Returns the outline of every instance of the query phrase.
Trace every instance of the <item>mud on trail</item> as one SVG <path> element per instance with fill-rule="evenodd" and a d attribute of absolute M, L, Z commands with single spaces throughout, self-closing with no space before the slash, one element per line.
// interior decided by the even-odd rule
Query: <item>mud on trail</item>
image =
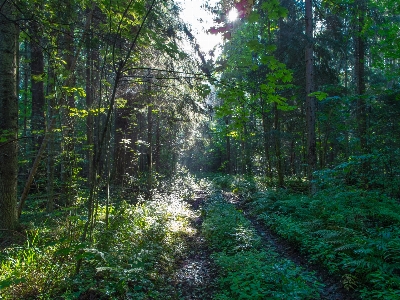
<path fill-rule="evenodd" d="M 190 219 L 190 225 L 193 235 L 189 236 L 186 241 L 187 247 L 187 254 L 178 264 L 177 270 L 171 280 L 177 291 L 181 299 L 190 300 L 207 300 L 212 299 L 212 291 L 215 290 L 215 283 L 216 271 L 214 266 L 210 257 L 211 253 L 207 247 L 206 243 L 201 233 L 201 228 L 203 220 L 201 216 L 201 210 L 208 194 L 203 191 L 195 191 L 195 197 L 187 201 L 193 213 Z"/>
<path fill-rule="evenodd" d="M 347 290 L 343 286 L 340 277 L 329 274 L 325 268 L 319 265 L 310 263 L 306 255 L 302 254 L 297 247 L 276 234 L 255 217 L 251 215 L 248 209 L 239 196 L 234 194 L 225 192 L 227 193 L 223 193 L 224 198 L 230 203 L 234 205 L 243 212 L 244 216 L 251 222 L 258 235 L 262 238 L 263 243 L 266 245 L 272 245 L 276 252 L 282 257 L 290 260 L 300 267 L 307 271 L 315 273 L 320 282 L 324 285 L 320 299 L 325 300 L 351 300 L 360 299 L 359 295 L 356 292 Z"/>

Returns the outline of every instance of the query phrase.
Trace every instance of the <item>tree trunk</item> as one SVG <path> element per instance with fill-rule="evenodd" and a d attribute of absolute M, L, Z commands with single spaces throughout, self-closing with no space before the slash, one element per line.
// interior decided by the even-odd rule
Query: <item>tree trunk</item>
<path fill-rule="evenodd" d="M 92 178 L 93 168 L 94 127 L 94 116 L 91 111 L 94 107 L 93 108 L 94 89 L 95 79 L 93 75 L 95 71 L 94 72 L 95 51 L 92 46 L 92 37 L 89 33 L 86 38 L 86 88 L 86 109 L 88 110 L 88 114 L 86 120 L 86 128 L 87 148 L 88 146 L 87 155 L 88 166 L 87 169 L 87 178 Z M 88 179 L 88 186 L 91 186 L 91 181 L 90 183 Z"/>
<path fill-rule="evenodd" d="M 274 105 L 274 114 L 275 112 L 274 119 L 275 140 L 275 147 L 277 163 L 276 168 L 277 168 L 278 178 L 278 187 L 283 187 L 284 185 L 284 175 L 282 162 L 281 147 L 280 132 L 279 111 L 275 102 Z"/>
<path fill-rule="evenodd" d="M 52 212 L 54 208 L 54 185 L 55 163 L 55 143 L 54 138 L 55 134 L 52 130 L 48 132 L 49 138 L 47 149 L 48 154 L 47 157 L 47 203 L 46 208 L 47 212 Z M 49 95 L 53 94 L 55 87 L 54 85 L 55 81 L 55 75 L 52 67 L 48 67 L 48 72 L 47 89 L 46 94 Z M 48 116 L 48 123 L 51 123 L 56 113 L 55 114 L 56 99 L 52 96 L 48 101 L 48 110 L 47 108 Z"/>
<path fill-rule="evenodd" d="M 262 114 L 263 137 L 263 143 L 264 151 L 266 166 L 266 174 L 270 179 L 272 182 L 272 170 L 271 157 L 269 149 L 269 127 L 267 115 L 266 111 L 263 111 Z"/>
<path fill-rule="evenodd" d="M 17 221 L 16 207 L 17 201 L 17 184 L 18 162 L 17 138 L 18 126 L 18 109 L 17 86 L 17 62 L 18 40 L 18 30 L 17 26 L 14 22 L 15 16 L 15 9 L 11 1 L 7 1 L 3 3 L 0 16 L 0 114 L 0 229 L 11 230 L 16 229 Z"/>
<path fill-rule="evenodd" d="M 160 121 L 161 115 L 160 117 L 161 112 L 160 111 L 157 115 L 156 122 L 156 127 L 155 131 L 156 131 L 154 155 L 154 162 L 156 171 L 159 173 L 162 171 L 160 164 L 161 144 L 161 134 Z"/>
<path fill-rule="evenodd" d="M 152 155 L 153 148 L 152 135 L 153 137 L 152 128 L 153 124 L 152 117 L 152 111 L 153 107 L 151 101 L 151 81 L 149 80 L 147 84 L 148 84 L 148 89 L 149 95 L 148 93 L 147 114 L 147 144 L 148 142 L 147 149 L 147 173 L 148 171 L 147 177 L 148 175 L 147 180 L 148 198 L 151 199 L 152 182 L 153 170 L 153 153 Z"/>
<path fill-rule="evenodd" d="M 72 204 L 75 193 L 75 189 L 73 187 L 73 175 L 76 162 L 75 157 L 75 143 L 74 124 L 74 120 L 70 113 L 70 109 L 75 108 L 74 92 L 68 90 L 65 94 L 65 105 L 62 111 L 62 126 L 63 140 L 62 145 L 63 157 L 61 178 L 62 186 L 62 193 L 64 196 L 64 203 L 66 207 Z M 63 37 L 64 58 L 66 62 L 66 66 L 67 70 L 73 70 L 74 56 L 74 31 L 71 24 L 67 29 Z M 75 77 L 73 73 L 70 73 L 67 88 L 73 88 L 75 84 Z"/>
<path fill-rule="evenodd" d="M 227 174 L 232 174 L 231 159 L 231 144 L 230 137 L 227 133 L 226 135 L 226 170 Z M 229 126 L 229 119 L 230 118 L 226 117 L 225 122 L 226 128 L 230 127 Z"/>
<path fill-rule="evenodd" d="M 115 140 L 114 144 L 115 152 L 115 175 L 114 177 L 115 181 L 122 185 L 125 180 L 125 177 L 128 172 L 128 168 L 131 160 L 129 153 L 131 152 L 126 149 L 132 145 L 127 144 L 127 139 L 130 135 L 129 130 L 129 116 L 130 112 L 129 107 L 123 107 L 121 108 L 116 108 L 115 115 Z"/>
<path fill-rule="evenodd" d="M 306 110 L 307 132 L 307 158 L 308 168 L 307 172 L 308 178 L 311 184 L 310 189 L 311 194 L 315 194 L 315 184 L 313 184 L 313 172 L 315 169 L 317 160 L 316 143 L 316 134 L 315 130 L 316 116 L 316 104 L 315 97 L 309 95 L 314 92 L 314 72 L 313 43 L 313 25 L 312 2 L 311 0 L 305 0 L 305 15 L 307 44 L 305 53 L 306 67 Z"/>
<path fill-rule="evenodd" d="M 42 141 L 45 128 L 44 105 L 45 105 L 44 88 L 44 79 L 42 78 L 44 74 L 44 61 L 43 52 L 40 43 L 41 40 L 38 23 L 34 21 L 30 29 L 31 35 L 30 50 L 31 48 L 31 83 L 32 103 L 32 107 L 31 128 L 33 133 L 34 141 L 34 149 L 36 152 L 39 148 Z"/>
<path fill-rule="evenodd" d="M 359 135 L 361 153 L 365 153 L 367 149 L 367 142 L 366 138 L 367 132 L 367 125 L 366 102 L 364 96 L 366 90 L 365 75 L 365 43 L 362 31 L 364 24 L 364 15 L 366 10 L 364 0 L 358 0 L 356 3 L 356 12 L 358 15 L 356 30 L 355 45 L 355 71 L 357 103 L 357 119 L 358 137 Z"/>

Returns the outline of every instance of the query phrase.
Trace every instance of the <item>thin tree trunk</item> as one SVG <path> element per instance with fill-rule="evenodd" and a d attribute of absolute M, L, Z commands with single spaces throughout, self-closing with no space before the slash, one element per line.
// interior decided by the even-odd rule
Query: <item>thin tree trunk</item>
<path fill-rule="evenodd" d="M 276 169 L 277 167 L 278 179 L 278 187 L 283 187 L 284 185 L 284 175 L 282 162 L 281 147 L 280 126 L 279 111 L 275 102 L 274 105 L 274 114 L 275 112 L 274 119 L 275 140 L 275 149 L 277 162 Z"/>
<path fill-rule="evenodd" d="M 154 155 L 154 162 L 156 170 L 158 173 L 162 171 L 160 164 L 161 144 L 161 137 L 160 118 L 160 111 L 157 115 L 156 122 L 156 127 L 155 131 L 156 131 Z"/>
<path fill-rule="evenodd" d="M 268 120 L 267 115 L 265 111 L 263 111 L 262 116 L 263 136 L 263 144 L 265 157 L 266 165 L 266 172 L 267 176 L 270 178 L 271 182 L 273 177 L 272 173 L 272 170 L 271 157 L 269 149 L 269 133 Z"/>
<path fill-rule="evenodd" d="M 93 75 L 94 71 L 95 51 L 91 46 L 92 40 L 92 36 L 88 34 L 86 38 L 86 79 L 86 107 L 88 111 L 88 115 L 86 121 L 86 130 L 87 144 L 88 148 L 87 152 L 88 170 L 87 168 L 88 178 L 92 178 L 93 166 L 93 157 L 94 135 L 94 117 L 92 112 L 91 114 L 91 109 L 93 109 L 93 103 L 94 89 L 95 79 Z M 91 184 L 88 180 L 88 187 Z"/>
<path fill-rule="evenodd" d="M 362 153 L 366 152 L 367 148 L 367 125 L 366 102 L 364 96 L 366 90 L 365 75 L 365 43 L 362 31 L 363 31 L 364 22 L 365 6 L 364 0 L 357 0 L 356 4 L 356 8 L 358 16 L 357 24 L 356 28 L 355 49 L 355 70 L 356 84 L 357 106 L 357 116 L 358 134 L 360 142 L 360 147 Z"/>
<path fill-rule="evenodd" d="M 305 53 L 306 67 L 306 110 L 307 132 L 307 158 L 308 168 L 307 173 L 310 183 L 310 193 L 314 195 L 316 187 L 313 181 L 313 173 L 315 169 L 317 160 L 316 145 L 316 134 L 315 130 L 316 118 L 316 102 L 315 97 L 309 95 L 314 92 L 314 69 L 313 46 L 313 25 L 312 0 L 305 0 L 305 9 L 306 11 L 305 15 L 307 44 Z"/>
<path fill-rule="evenodd" d="M 147 180 L 148 198 L 151 199 L 152 195 L 151 195 L 153 176 L 153 155 L 152 153 L 153 149 L 152 134 L 153 136 L 152 129 L 153 124 L 152 117 L 152 111 L 153 107 L 151 101 L 151 81 L 149 80 L 147 84 L 148 84 L 148 93 L 147 114 L 147 144 L 148 142 L 147 149 L 147 173 L 148 171 L 147 177 L 148 175 Z"/>
<path fill-rule="evenodd" d="M 229 135 L 227 133 L 226 135 L 226 154 L 227 172 L 228 174 L 232 174 L 232 169 L 231 164 L 232 166 L 231 159 L 231 140 Z M 229 123 L 229 118 L 227 117 L 225 121 L 226 126 L 228 129 Z"/>
<path fill-rule="evenodd" d="M 47 203 L 46 208 L 47 212 L 52 212 L 54 208 L 54 184 L 55 162 L 55 151 L 54 132 L 52 131 L 48 133 L 49 136 L 47 161 Z M 54 92 L 54 85 L 55 75 L 51 67 L 49 67 L 48 70 L 47 91 L 46 94 L 49 95 Z M 52 96 L 48 101 L 48 122 L 52 122 L 53 118 L 55 118 L 55 111 L 56 101 Z"/>
<path fill-rule="evenodd" d="M 75 191 L 73 187 L 73 176 L 76 163 L 75 156 L 75 139 L 74 126 L 75 128 L 74 119 L 70 113 L 71 109 L 75 108 L 74 92 L 68 91 L 65 94 L 66 98 L 65 101 L 65 105 L 62 110 L 62 130 L 63 136 L 62 149 L 63 157 L 61 178 L 62 186 L 62 194 L 65 196 L 64 203 L 66 207 L 70 206 L 73 202 Z M 64 57 L 67 70 L 71 70 L 74 59 L 74 30 L 71 24 L 63 37 L 63 49 L 65 50 Z M 67 88 L 73 88 L 75 84 L 75 77 L 74 73 L 71 73 Z"/>
<path fill-rule="evenodd" d="M 39 31 L 39 27 L 37 22 L 33 22 L 30 29 L 31 35 L 30 50 L 31 48 L 31 64 L 30 62 L 31 70 L 31 82 L 32 104 L 32 109 L 31 126 L 33 134 L 34 140 L 34 149 L 38 150 L 42 141 L 45 129 L 44 104 L 45 106 L 44 87 L 44 79 L 42 78 L 44 74 L 44 61 L 43 52 L 40 43 L 41 39 L 41 35 Z"/>

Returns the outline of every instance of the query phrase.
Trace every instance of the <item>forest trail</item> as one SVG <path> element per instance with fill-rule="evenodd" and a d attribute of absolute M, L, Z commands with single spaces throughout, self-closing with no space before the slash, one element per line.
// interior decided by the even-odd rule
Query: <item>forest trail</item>
<path fill-rule="evenodd" d="M 326 300 L 352 300 L 359 299 L 359 296 L 354 292 L 346 290 L 341 282 L 340 278 L 328 273 L 328 271 L 319 265 L 309 263 L 307 256 L 302 254 L 295 246 L 284 239 L 280 237 L 259 221 L 256 217 L 252 216 L 245 204 L 242 203 L 240 197 L 232 193 L 224 193 L 223 195 L 226 200 L 242 211 L 244 216 L 250 221 L 257 233 L 261 238 L 264 244 L 269 246 L 271 245 L 280 256 L 280 257 L 285 258 L 290 260 L 298 266 L 309 272 L 314 272 L 319 280 L 323 284 L 323 288 L 321 292 L 321 299 Z"/>
<path fill-rule="evenodd" d="M 218 289 L 216 280 L 218 271 L 210 256 L 211 252 L 207 245 L 207 243 L 201 232 L 201 228 L 203 221 L 202 210 L 209 195 L 207 192 L 197 190 L 193 199 L 187 200 L 190 209 L 193 213 L 189 225 L 194 233 L 186 239 L 187 247 L 187 255 L 179 261 L 175 272 L 171 279 L 171 283 L 176 289 L 181 298 L 189 300 L 212 299 L 214 291 Z M 328 300 L 352 300 L 360 298 L 356 294 L 343 288 L 340 278 L 331 275 L 321 266 L 309 263 L 307 256 L 303 255 L 296 247 L 275 234 L 253 216 L 242 202 L 239 196 L 226 192 L 222 195 L 227 202 L 232 204 L 243 213 L 244 217 L 250 221 L 257 234 L 262 240 L 263 245 L 267 249 L 273 249 L 278 253 L 280 257 L 291 261 L 306 272 L 315 273 L 317 278 L 323 285 L 319 299 Z"/>
<path fill-rule="evenodd" d="M 198 300 L 203 299 L 205 300 L 212 299 L 212 292 L 214 289 L 213 285 L 215 280 L 215 269 L 212 262 L 209 249 L 207 247 L 206 242 L 201 233 L 201 228 L 203 220 L 201 215 L 201 211 L 207 196 L 207 192 L 196 190 L 194 198 L 188 201 L 189 207 L 193 213 L 189 224 L 194 234 L 186 239 L 188 250 L 186 251 L 187 256 L 180 261 L 177 270 L 172 279 L 172 283 L 176 288 L 183 299 L 192 300 Z"/>

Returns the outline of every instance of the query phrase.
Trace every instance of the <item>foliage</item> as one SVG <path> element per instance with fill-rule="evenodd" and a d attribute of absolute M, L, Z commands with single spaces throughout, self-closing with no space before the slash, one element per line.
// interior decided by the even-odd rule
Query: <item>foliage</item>
<path fill-rule="evenodd" d="M 250 202 L 253 213 L 280 235 L 295 244 L 310 257 L 311 261 L 324 264 L 333 274 L 341 274 L 344 286 L 348 289 L 357 289 L 365 298 L 384 299 L 394 299 L 398 298 L 400 279 L 398 275 L 400 264 L 399 249 L 400 241 L 399 237 L 400 227 L 399 205 L 397 201 L 377 191 L 366 191 L 358 189 L 345 188 L 341 186 L 319 192 L 313 197 L 291 195 L 281 192 L 266 192 L 254 194 Z"/>
<path fill-rule="evenodd" d="M 59 297 L 66 299 L 76 299 L 87 294 L 97 295 L 98 299 L 124 299 L 128 298 L 141 299 L 159 298 L 176 299 L 176 292 L 168 279 L 174 271 L 177 262 L 183 255 L 186 248 L 185 237 L 191 234 L 188 230 L 187 222 L 190 212 L 183 200 L 192 197 L 193 177 L 176 179 L 176 182 L 170 181 L 165 187 L 165 193 L 155 193 L 153 200 L 145 202 L 140 201 L 136 204 L 129 204 L 122 199 L 109 208 L 109 225 L 105 226 L 106 207 L 100 204 L 97 211 L 98 224 L 91 238 L 91 243 L 77 241 L 85 222 L 84 212 L 79 208 L 49 215 L 43 215 L 42 219 L 31 225 L 25 245 L 10 246 L 3 251 L 0 258 L 0 294 L 3 299 L 52 299 Z M 75 274 L 76 263 L 82 259 L 82 266 L 79 274 Z"/>
<path fill-rule="evenodd" d="M 253 193 L 257 190 L 257 186 L 255 181 L 253 177 L 249 176 L 244 176 L 240 175 L 236 176 L 220 174 L 215 174 L 211 177 L 212 179 L 212 186 L 219 189 L 241 195 L 245 195 Z"/>
<path fill-rule="evenodd" d="M 212 256 L 219 269 L 219 275 L 218 280 L 219 290 L 213 299 L 280 299 L 284 298 L 299 299 L 315 299 L 321 286 L 313 275 L 305 272 L 289 260 L 280 258 L 271 245 L 264 245 L 249 221 L 244 217 L 242 213 L 236 210 L 233 205 L 226 202 L 220 194 L 212 196 L 204 211 L 205 218 L 203 224 L 202 231 L 210 247 L 214 252 Z"/>

